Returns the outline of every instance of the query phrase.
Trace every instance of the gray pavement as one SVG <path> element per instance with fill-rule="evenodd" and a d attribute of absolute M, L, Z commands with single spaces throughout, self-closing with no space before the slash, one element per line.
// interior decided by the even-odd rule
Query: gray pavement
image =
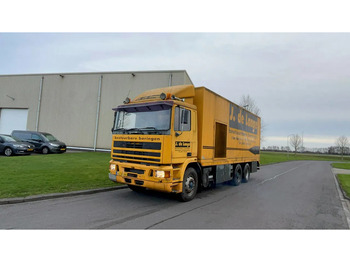
<path fill-rule="evenodd" d="M 213 189 L 201 191 L 192 202 L 181 203 L 172 195 L 153 192 L 141 193 L 136 193 L 128 189 L 116 190 L 88 195 L 75 196 L 31 202 L 4 205 L 0 206 L 0 228 L 5 229 L 349 229 L 347 214 L 345 209 L 329 162 L 307 161 L 296 161 L 264 166 L 258 172 L 253 174 L 250 182 L 236 187 L 225 185 L 219 185 Z"/>

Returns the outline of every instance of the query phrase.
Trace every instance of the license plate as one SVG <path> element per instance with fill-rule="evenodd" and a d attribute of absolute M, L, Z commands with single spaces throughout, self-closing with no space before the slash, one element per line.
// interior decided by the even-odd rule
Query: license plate
<path fill-rule="evenodd" d="M 33 151 L 33 149 L 29 149 L 26 151 Z"/>
<path fill-rule="evenodd" d="M 64 148 L 59 149 L 62 151 L 63 151 L 67 150 Z"/>

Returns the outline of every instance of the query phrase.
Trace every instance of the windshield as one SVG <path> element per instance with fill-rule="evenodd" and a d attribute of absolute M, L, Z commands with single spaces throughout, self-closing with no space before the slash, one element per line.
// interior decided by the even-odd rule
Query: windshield
<path fill-rule="evenodd" d="M 115 118 L 115 124 L 113 129 L 113 133 L 126 134 L 124 133 L 131 134 L 135 133 L 140 134 L 170 134 L 171 107 L 167 107 L 166 109 L 153 111 L 150 107 L 148 111 L 133 112 L 127 111 L 117 111 Z"/>
<path fill-rule="evenodd" d="M 58 141 L 53 135 L 49 134 L 43 134 L 43 135 L 46 139 L 48 141 Z"/>
<path fill-rule="evenodd" d="M 18 140 L 12 137 L 8 136 L 1 136 L 2 139 L 6 142 L 18 142 L 21 140 Z"/>

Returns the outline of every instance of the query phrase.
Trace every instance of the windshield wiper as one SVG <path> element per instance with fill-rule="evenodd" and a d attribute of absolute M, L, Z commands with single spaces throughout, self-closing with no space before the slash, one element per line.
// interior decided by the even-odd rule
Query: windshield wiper
<path fill-rule="evenodd" d="M 126 129 L 124 130 L 128 132 L 131 131 L 138 131 L 138 133 L 143 134 L 142 130 L 139 128 L 132 128 L 128 129 Z"/>
<path fill-rule="evenodd" d="M 152 129 L 150 130 L 149 131 L 150 132 L 158 132 L 156 133 L 161 134 L 162 131 L 167 131 L 170 129 L 159 129 L 155 127 L 145 127 L 141 129 L 143 130 L 147 130 L 148 132 L 147 128 L 148 129 Z"/>

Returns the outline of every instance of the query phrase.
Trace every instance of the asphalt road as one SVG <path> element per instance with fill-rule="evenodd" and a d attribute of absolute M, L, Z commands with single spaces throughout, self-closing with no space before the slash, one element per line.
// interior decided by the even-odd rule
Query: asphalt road
<path fill-rule="evenodd" d="M 236 187 L 222 184 L 213 189 L 201 191 L 194 200 L 186 203 L 180 202 L 172 195 L 153 192 L 141 193 L 136 193 L 128 189 L 124 189 L 95 194 L 15 204 L 4 205 L 0 206 L 0 229 L 7 229 L 349 229 L 347 220 L 331 169 L 329 162 L 307 161 L 296 161 L 264 166 L 256 173 L 252 174 L 250 182 Z"/>

